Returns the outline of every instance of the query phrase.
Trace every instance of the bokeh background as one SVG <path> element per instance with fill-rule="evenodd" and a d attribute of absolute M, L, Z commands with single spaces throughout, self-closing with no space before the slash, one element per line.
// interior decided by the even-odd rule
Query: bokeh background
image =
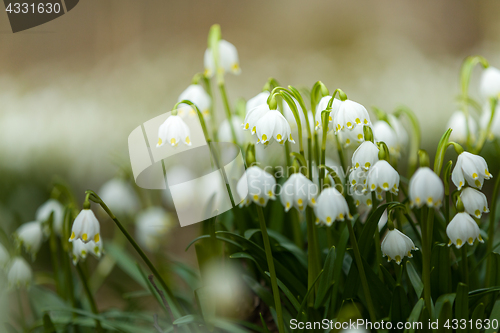
<path fill-rule="evenodd" d="M 273 76 L 282 84 L 310 88 L 316 80 L 322 80 L 331 90 L 340 87 L 354 100 L 368 107 L 376 106 L 388 111 L 403 103 L 416 112 L 423 130 L 423 147 L 433 151 L 451 113 L 457 109 L 456 96 L 459 91 L 458 75 L 461 62 L 470 54 L 482 54 L 493 66 L 500 67 L 500 2 L 496 0 L 468 1 L 464 0 L 422 1 L 397 0 L 357 1 L 296 0 L 282 1 L 237 1 L 85 0 L 69 13 L 47 24 L 16 34 L 11 32 L 6 13 L 0 13 L 0 222 L 7 231 L 13 231 L 19 223 L 33 220 L 36 208 L 48 198 L 51 178 L 56 175 L 66 180 L 80 197 L 86 188 L 97 189 L 122 166 L 128 163 L 127 136 L 138 125 L 170 109 L 195 73 L 203 70 L 203 55 L 210 26 L 215 23 L 221 24 L 223 37 L 238 48 L 242 72 L 240 76 L 227 76 L 229 98 L 233 103 L 238 96 L 247 99 L 260 92 L 268 77 Z M 166 240 L 167 248 L 190 260 L 183 249 L 193 235 L 194 226 L 175 230 L 176 236 Z M 477 96 L 478 69 L 472 81 L 472 95 Z M 219 117 L 224 114 L 217 99 Z"/>

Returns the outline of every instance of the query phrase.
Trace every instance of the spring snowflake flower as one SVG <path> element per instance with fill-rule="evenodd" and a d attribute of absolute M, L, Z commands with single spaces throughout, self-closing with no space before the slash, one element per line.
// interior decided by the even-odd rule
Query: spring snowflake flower
<path fill-rule="evenodd" d="M 89 253 L 95 256 L 96 258 L 100 258 L 102 253 L 102 242 L 100 239 L 97 243 L 93 241 L 89 241 L 88 243 L 84 243 L 81 239 L 76 239 L 73 243 L 73 252 L 72 256 L 73 264 L 75 265 L 81 260 L 85 260 Z"/>
<path fill-rule="evenodd" d="M 397 117 L 392 114 L 387 114 L 387 118 L 388 122 L 392 128 L 395 132 L 399 142 L 400 147 L 403 148 L 407 146 L 408 144 L 409 139 L 407 130 L 405 128 Z"/>
<path fill-rule="evenodd" d="M 451 128 L 453 130 L 450 136 L 450 140 L 462 143 L 466 142 L 467 138 L 467 128 L 466 119 L 464 113 L 460 111 L 457 111 L 452 114 L 447 124 L 447 128 Z M 469 121 L 468 119 L 469 127 L 469 132 L 472 139 L 475 139 L 477 132 L 477 125 L 474 119 L 469 115 Z"/>
<path fill-rule="evenodd" d="M 489 172 L 487 164 L 484 158 L 478 155 L 475 155 L 468 152 L 463 152 L 458 156 L 456 164 L 452 172 L 452 181 L 459 190 L 465 185 L 465 181 L 470 186 L 480 189 L 482 188 L 485 179 L 489 179 L 493 177 Z"/>
<path fill-rule="evenodd" d="M 387 223 L 388 221 L 388 214 L 387 209 L 385 209 L 379 220 L 378 225 L 378 229 L 380 232 Z"/>
<path fill-rule="evenodd" d="M 252 135 L 256 133 L 256 125 L 259 120 L 268 112 L 270 111 L 269 107 L 267 103 L 263 103 L 253 108 L 248 111 L 245 117 L 244 123 L 240 124 L 244 131 L 250 130 Z"/>
<path fill-rule="evenodd" d="M 98 192 L 99 195 L 114 214 L 132 214 L 136 212 L 139 207 L 139 200 L 135 192 L 130 183 L 123 179 L 119 178 L 113 178 L 102 185 Z"/>
<path fill-rule="evenodd" d="M 351 189 L 351 196 L 352 196 L 355 203 L 356 207 L 359 207 L 361 205 L 365 205 L 368 207 L 372 207 L 372 199 L 371 192 L 366 191 L 363 186 L 356 186 Z"/>
<path fill-rule="evenodd" d="M 251 110 L 256 107 L 267 103 L 267 100 L 270 95 L 270 91 L 264 91 L 249 99 L 246 103 L 246 115 Z"/>
<path fill-rule="evenodd" d="M 421 208 L 424 204 L 430 207 L 440 207 L 441 205 L 444 194 L 444 186 L 442 181 L 429 167 L 420 167 L 414 174 L 410 180 L 409 185 L 409 195 L 411 207 Z"/>
<path fill-rule="evenodd" d="M 173 224 L 169 216 L 162 207 L 151 207 L 137 214 L 136 223 L 136 230 L 137 240 L 140 245 L 152 252 L 157 251 L 164 240 L 168 232 L 173 226 Z"/>
<path fill-rule="evenodd" d="M 242 177 L 237 184 L 237 192 L 242 198 L 248 189 L 248 194 L 245 200 L 241 202 L 240 207 L 250 205 L 251 201 L 261 206 L 266 206 L 269 199 L 274 200 L 275 198 L 275 193 L 276 181 L 273 176 L 260 168 L 256 166 L 252 166 L 247 169 Z"/>
<path fill-rule="evenodd" d="M 158 135 L 159 139 L 156 147 L 161 147 L 168 141 L 171 145 L 171 146 L 175 147 L 181 142 L 185 142 L 183 143 L 191 147 L 190 134 L 190 130 L 186 123 L 182 119 L 179 115 L 170 115 L 165 121 L 159 128 Z"/>
<path fill-rule="evenodd" d="M 360 104 L 350 100 L 340 101 L 339 109 L 335 114 L 333 120 L 333 124 L 336 132 L 343 130 L 345 128 L 349 130 L 353 129 L 359 125 L 371 125 L 369 115 L 365 107 Z"/>
<path fill-rule="evenodd" d="M 389 191 L 394 194 L 397 194 L 399 190 L 398 188 L 400 179 L 398 172 L 385 160 L 378 160 L 373 167 L 371 167 L 368 173 L 367 181 L 368 187 L 370 191 L 376 191 L 378 201 L 383 199 L 381 195 L 382 191 Z"/>
<path fill-rule="evenodd" d="M 72 227 L 72 232 L 71 236 L 69 240 L 71 242 L 75 241 L 76 239 L 80 239 L 86 243 L 92 240 L 97 244 L 100 240 L 100 224 L 92 210 L 88 209 L 83 209 L 78 215 L 75 220 Z"/>
<path fill-rule="evenodd" d="M 492 140 L 496 137 L 500 137 L 500 105 L 497 105 L 491 124 L 490 130 L 488 134 L 489 139 Z M 486 130 L 491 118 L 491 108 L 489 104 L 487 104 L 484 108 L 480 118 L 480 123 L 481 129 Z"/>
<path fill-rule="evenodd" d="M 345 129 L 338 132 L 340 142 L 345 148 L 350 146 L 351 144 L 358 143 L 358 144 L 364 142 L 364 136 L 363 127 L 365 126 L 360 125 L 351 130 L 345 130 Z"/>
<path fill-rule="evenodd" d="M 287 102 L 283 101 L 283 114 L 285 118 L 294 129 L 297 128 L 297 124 L 292 110 L 289 106 Z M 293 97 L 292 96 L 292 100 L 293 100 L 298 113 L 302 128 L 307 128 L 306 123 L 305 116 L 303 111 L 298 101 Z"/>
<path fill-rule="evenodd" d="M 352 166 L 354 169 L 361 168 L 365 170 L 369 170 L 371 166 L 375 164 L 378 160 L 379 147 L 370 141 L 365 141 L 357 148 L 353 154 L 352 159 Z"/>
<path fill-rule="evenodd" d="M 331 99 L 331 96 L 324 96 L 320 101 L 317 106 L 316 108 L 315 121 L 315 129 L 318 130 L 322 128 L 322 116 L 321 118 L 322 111 L 326 110 L 328 104 L 330 99 Z M 339 109 L 341 102 L 339 99 L 334 99 L 333 103 L 332 104 L 332 109 L 329 115 L 329 130 L 333 129 L 331 125 L 332 125 L 333 121 L 335 115 Z"/>
<path fill-rule="evenodd" d="M 60 235 L 62 232 L 63 221 L 64 215 L 64 208 L 62 204 L 58 201 L 54 199 L 49 199 L 37 209 L 35 217 L 36 221 L 44 222 L 48 221 L 49 217 L 53 212 L 53 228 L 56 233 Z"/>
<path fill-rule="evenodd" d="M 258 140 L 257 142 L 265 145 L 266 146 L 276 140 L 279 144 L 283 145 L 287 140 L 295 144 L 291 134 L 291 129 L 289 124 L 284 117 L 279 111 L 275 110 L 270 110 L 263 115 L 257 122 L 255 126 Z"/>
<path fill-rule="evenodd" d="M 394 260 L 398 265 L 401 264 L 402 260 L 405 256 L 412 258 L 411 250 L 418 250 L 411 239 L 397 229 L 393 229 L 388 231 L 386 235 L 381 244 L 381 247 L 384 257 L 387 257 L 388 261 Z"/>
<path fill-rule="evenodd" d="M 352 219 L 347 203 L 344 197 L 337 189 L 331 187 L 323 190 L 317 199 L 317 203 L 314 207 L 314 211 L 317 218 L 315 223 L 318 224 L 323 223 L 328 226 L 331 226 L 334 221 L 344 221 L 345 218 Z"/>
<path fill-rule="evenodd" d="M 450 240 L 448 246 L 455 244 L 457 249 L 461 248 L 466 242 L 470 245 L 473 245 L 475 239 L 477 238 L 479 242 L 484 243 L 484 242 L 480 235 L 480 230 L 477 224 L 469 214 L 465 212 L 461 212 L 456 214 L 454 218 L 451 220 L 446 229 L 446 232 Z"/>
<path fill-rule="evenodd" d="M 218 135 L 218 142 L 232 142 L 233 138 L 231 129 L 230 124 L 228 119 L 225 119 L 220 125 L 217 135 Z M 241 144 L 245 141 L 245 135 L 239 128 L 242 122 L 238 116 L 232 115 L 232 125 L 234 129 L 237 141 Z"/>
<path fill-rule="evenodd" d="M 12 261 L 7 277 L 9 287 L 17 287 L 15 288 L 27 287 L 30 285 L 32 278 L 32 272 L 31 268 L 27 262 L 21 257 L 15 257 Z"/>
<path fill-rule="evenodd" d="M 359 169 L 351 169 L 351 171 L 349 174 L 349 185 L 353 188 L 357 187 L 361 187 L 364 192 L 366 189 L 366 184 L 367 180 L 368 172 L 361 168 L 357 168 Z"/>
<path fill-rule="evenodd" d="M 10 260 L 10 256 L 6 248 L 0 243 L 0 269 L 4 269 L 6 267 Z"/>
<path fill-rule="evenodd" d="M 239 63 L 238 53 L 236 47 L 228 41 L 224 40 L 220 40 L 218 43 L 218 51 L 219 57 L 218 61 L 219 69 L 224 72 L 230 72 L 236 75 L 241 74 L 241 69 Z M 205 51 L 204 57 L 205 75 L 208 77 L 212 77 L 215 73 L 215 63 L 211 48 Z"/>
<path fill-rule="evenodd" d="M 486 98 L 493 98 L 497 97 L 500 93 L 500 70 L 494 67 L 490 66 L 483 71 L 482 76 L 480 82 L 480 91 L 482 95 Z"/>
<path fill-rule="evenodd" d="M 41 247 L 44 235 L 42 226 L 41 222 L 37 221 L 33 221 L 24 224 L 19 227 L 15 233 L 15 237 L 18 243 L 23 245 L 27 252 L 31 254 L 34 257 Z"/>
<path fill-rule="evenodd" d="M 400 142 L 398 137 L 394 129 L 385 121 L 378 121 L 373 124 L 373 132 L 374 138 L 376 142 L 384 142 L 387 146 L 391 155 L 398 157 L 400 154 Z"/>
<path fill-rule="evenodd" d="M 210 96 L 201 85 L 197 84 L 192 84 L 179 95 L 178 102 L 180 102 L 183 100 L 188 100 L 195 104 L 203 115 L 203 117 L 208 119 L 210 115 L 209 111 L 211 104 L 211 100 Z M 192 106 L 183 104 L 178 107 L 178 115 L 182 117 L 189 115 L 193 117 L 197 117 L 197 112 Z"/>
<path fill-rule="evenodd" d="M 461 191 L 460 196 L 464 206 L 466 212 L 476 217 L 481 219 L 482 213 L 487 213 L 489 212 L 487 200 L 486 196 L 481 192 L 477 190 L 470 187 L 466 187 Z"/>
<path fill-rule="evenodd" d="M 316 203 L 316 197 L 318 193 L 318 186 L 301 173 L 293 173 L 289 178 L 283 185 L 281 190 L 280 197 L 281 202 L 285 208 L 285 211 L 288 212 L 293 205 L 297 210 L 302 211 L 305 209 L 306 205 L 313 207 Z"/>

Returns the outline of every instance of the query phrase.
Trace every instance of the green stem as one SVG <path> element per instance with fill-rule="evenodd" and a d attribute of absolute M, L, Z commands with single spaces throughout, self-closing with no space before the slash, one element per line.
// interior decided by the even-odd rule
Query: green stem
<path fill-rule="evenodd" d="M 428 218 L 425 217 L 425 210 L 428 209 L 424 206 L 421 212 L 421 221 L 422 243 L 422 276 L 424 287 L 424 298 L 427 309 L 431 318 L 433 317 L 431 295 L 430 269 L 430 243 L 428 229 L 428 225 L 429 223 Z M 431 214 L 429 211 L 429 215 Z"/>
<path fill-rule="evenodd" d="M 462 261 L 463 277 L 462 279 L 463 283 L 467 284 L 468 285 L 469 284 L 468 269 L 468 262 L 467 253 L 466 244 L 464 244 L 461 249 Z"/>
<path fill-rule="evenodd" d="M 480 137 L 476 146 L 474 152 L 479 155 L 485 143 L 487 138 L 490 134 L 491 127 L 494 119 L 498 102 L 498 99 L 490 99 L 490 103 L 491 113 L 486 129 L 481 133 Z"/>
<path fill-rule="evenodd" d="M 211 99 L 210 111 L 212 131 L 214 140 L 217 140 L 217 127 L 216 116 L 214 111 L 215 99 L 212 89 L 210 78 L 203 76 L 203 80 L 205 84 L 206 90 L 209 95 Z"/>
<path fill-rule="evenodd" d="M 320 270 L 320 267 L 317 230 L 313 218 L 313 213 L 312 208 L 306 207 L 307 238 L 308 242 L 308 289 L 312 288 Z M 311 293 L 310 304 L 311 306 L 314 302 L 314 298 L 313 300 L 314 293 Z"/>
<path fill-rule="evenodd" d="M 81 266 L 80 262 L 76 265 L 76 269 L 82 284 L 90 305 L 92 313 L 93 313 L 98 316 L 99 312 L 94 298 L 90 289 L 88 285 L 86 277 L 81 267 Z M 99 332 L 103 332 L 103 330 L 99 319 L 95 319 L 96 325 L 96 331 Z"/>
<path fill-rule="evenodd" d="M 277 281 L 276 273 L 274 265 L 274 261 L 271 248 L 265 220 L 263 210 L 261 206 L 255 205 L 257 212 L 263 239 L 264 247 L 268 266 L 270 275 L 272 291 L 277 315 L 278 327 L 278 331 L 281 333 L 285 332 L 284 326 L 284 322 L 281 303 Z"/>
<path fill-rule="evenodd" d="M 495 225 L 496 221 L 495 221 L 497 202 L 499 192 L 500 188 L 500 175 L 498 175 L 496 180 L 492 197 L 491 202 L 491 209 L 489 215 L 488 235 L 487 244 L 487 253 L 489 253 L 487 261 L 486 276 L 486 287 L 490 286 L 491 277 L 492 261 L 493 257 L 491 254 L 493 247 L 495 232 Z"/>
<path fill-rule="evenodd" d="M 232 116 L 229 103 L 227 96 L 224 80 L 218 83 L 218 84 L 222 99 L 224 107 L 224 109 L 226 113 L 227 120 L 229 121 L 230 128 L 234 143 L 238 144 L 236 133 L 234 127 L 233 128 Z"/>
<path fill-rule="evenodd" d="M 375 248 L 376 252 L 377 268 L 377 272 L 379 277 L 381 281 L 384 281 L 384 276 L 382 271 L 380 268 L 382 265 L 382 258 L 383 258 L 381 250 L 381 246 L 379 246 L 381 243 L 380 236 L 380 232 L 378 226 L 375 229 L 375 244 L 376 244 Z"/>
<path fill-rule="evenodd" d="M 360 278 L 368 309 L 371 322 L 376 322 L 377 321 L 372 300 L 370 291 L 365 272 L 361 256 L 351 221 L 347 220 L 346 223 L 348 228 L 350 241 L 352 246 L 355 258 L 356 264 L 358 268 Z"/>
<path fill-rule="evenodd" d="M 322 130 L 323 130 L 322 134 L 321 155 L 321 160 L 320 164 L 324 166 L 326 162 L 326 143 L 328 128 L 329 118 L 329 114 L 327 111 L 324 116 L 322 112 Z M 321 168 L 319 171 L 319 181 L 320 187 L 319 191 L 322 191 L 323 187 L 323 184 L 325 176 L 325 168 Z"/>
<path fill-rule="evenodd" d="M 51 254 L 51 258 L 53 271 L 53 275 L 56 287 L 56 291 L 60 296 L 62 295 L 61 282 L 59 278 L 59 266 L 58 249 L 56 235 L 54 231 L 53 224 L 53 211 L 50 215 L 48 220 L 50 233 L 49 244 Z"/>
<path fill-rule="evenodd" d="M 21 294 L 21 290 L 17 288 L 16 292 L 19 309 L 19 313 L 21 320 L 21 327 L 24 332 L 26 329 L 26 319 L 23 307 Z"/>

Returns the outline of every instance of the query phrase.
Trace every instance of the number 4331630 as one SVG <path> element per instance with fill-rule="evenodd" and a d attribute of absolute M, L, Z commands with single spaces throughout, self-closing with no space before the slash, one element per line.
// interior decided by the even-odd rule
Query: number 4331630
<path fill-rule="evenodd" d="M 61 5 L 58 3 L 52 4 L 54 3 L 40 3 L 36 4 L 32 3 L 31 4 L 27 3 L 9 3 L 5 10 L 9 13 L 14 13 L 16 14 L 21 13 L 25 14 L 29 13 L 36 14 L 36 13 L 40 14 L 44 14 L 59 13 L 61 10 Z"/>

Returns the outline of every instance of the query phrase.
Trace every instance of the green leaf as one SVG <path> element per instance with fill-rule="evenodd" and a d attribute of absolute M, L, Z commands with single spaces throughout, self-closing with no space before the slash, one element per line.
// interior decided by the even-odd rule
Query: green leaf
<path fill-rule="evenodd" d="M 331 247 L 327 255 L 323 268 L 324 273 L 321 277 L 318 284 L 318 288 L 315 301 L 314 308 L 317 309 L 322 306 L 324 302 L 328 295 L 329 291 L 335 282 L 334 277 L 334 265 L 336 257 L 335 247 Z"/>
<path fill-rule="evenodd" d="M 448 330 L 443 326 L 448 322 L 449 325 L 450 324 L 453 317 L 452 310 L 452 306 L 449 300 L 447 298 L 442 305 L 441 310 L 439 313 L 438 322 L 440 332 L 445 332 Z"/>
<path fill-rule="evenodd" d="M 389 284 L 391 290 L 395 290 L 394 289 L 396 285 L 396 282 L 393 277 L 390 273 L 383 265 L 379 265 L 379 267 L 382 272 L 384 277 L 384 281 L 388 284 Z"/>
<path fill-rule="evenodd" d="M 408 319 L 408 322 L 413 323 L 419 322 L 420 316 L 425 303 L 423 298 L 420 298 L 413 308 Z M 416 331 L 416 327 L 412 325 L 413 326 L 409 329 L 405 329 L 404 333 L 413 333 Z"/>
<path fill-rule="evenodd" d="M 334 309 L 336 308 L 339 295 L 340 279 L 342 275 L 343 271 L 343 265 L 345 253 L 349 236 L 348 228 L 344 224 L 340 227 L 344 229 L 341 232 L 337 247 L 336 248 L 336 257 L 334 263 L 334 273 L 333 277 L 334 283 L 332 293 L 332 302 Z"/>
<path fill-rule="evenodd" d="M 435 156 L 434 167 L 434 172 L 439 176 L 440 176 L 441 170 L 443 165 L 444 157 L 446 150 L 448 146 L 449 138 L 451 134 L 452 130 L 450 127 L 443 135 L 440 140 L 437 151 Z"/>
<path fill-rule="evenodd" d="M 490 318 L 490 322 L 495 319 L 497 319 L 497 321 L 500 317 L 500 300 L 497 300 L 495 303 L 493 308 L 491 312 Z M 491 327 L 484 332 L 487 333 L 497 333 L 498 331 L 498 327 L 494 327 L 496 328 L 489 326 Z"/>
<path fill-rule="evenodd" d="M 180 326 L 192 323 L 203 323 L 203 321 L 201 317 L 197 315 L 190 314 L 185 316 L 184 316 L 175 320 L 173 323 L 174 325 L 179 326 Z"/>
<path fill-rule="evenodd" d="M 455 305 L 455 316 L 459 321 L 463 319 L 468 320 L 469 318 L 469 310 L 468 312 L 469 305 L 468 290 L 468 286 L 463 283 L 459 283 L 457 289 Z M 456 332 L 467 332 L 467 329 L 464 330 L 459 328 Z"/>
<path fill-rule="evenodd" d="M 273 296 L 269 290 L 264 287 L 254 279 L 251 277 L 247 275 L 243 275 L 243 279 L 245 282 L 254 293 L 269 307 L 274 307 L 275 305 L 274 301 Z"/>
<path fill-rule="evenodd" d="M 483 303 L 480 303 L 474 310 L 471 317 L 472 327 L 473 328 L 469 331 L 472 333 L 479 333 L 480 331 L 480 329 L 476 326 L 476 322 L 477 323 L 484 318 L 485 306 Z"/>
<path fill-rule="evenodd" d="M 424 287 L 420 277 L 413 266 L 413 264 L 409 261 L 406 262 L 406 267 L 409 278 L 417 296 L 420 297 L 423 291 Z"/>
<path fill-rule="evenodd" d="M 385 210 L 389 205 L 394 204 L 394 202 L 390 202 L 381 205 L 370 215 L 365 223 L 362 231 L 360 236 L 358 240 L 359 248 L 362 257 L 367 258 L 372 248 L 373 241 L 376 228 L 378 228 L 378 223 L 381 217 Z"/>
<path fill-rule="evenodd" d="M 296 311 L 298 311 L 300 307 L 300 304 L 294 296 L 286 286 L 280 281 L 282 280 L 277 279 L 277 283 L 280 289 L 282 290 L 285 295 L 289 300 Z M 265 273 L 270 279 L 270 273 L 266 271 Z"/>
<path fill-rule="evenodd" d="M 406 320 L 410 314 L 411 310 L 409 302 L 406 293 L 404 289 L 401 285 L 397 285 L 394 290 L 392 299 L 391 310 L 391 321 L 395 324 L 399 322 L 406 322 Z"/>
<path fill-rule="evenodd" d="M 49 313 L 45 313 L 43 317 L 43 319 L 44 333 L 55 333 L 56 331 L 56 330 L 52 321 L 50 317 Z"/>
<path fill-rule="evenodd" d="M 267 327 L 266 323 L 262 315 L 262 313 L 259 313 L 262 325 L 266 333 L 270 333 L 270 332 Z"/>
<path fill-rule="evenodd" d="M 106 245 L 106 250 L 108 255 L 109 255 L 115 259 L 117 264 L 127 275 L 133 279 L 144 288 L 147 288 L 147 285 L 142 276 L 141 273 L 136 265 L 137 260 L 132 257 L 122 248 L 116 245 L 109 241 Z"/>
<path fill-rule="evenodd" d="M 298 319 L 301 314 L 304 314 L 303 311 L 307 302 L 308 297 L 312 290 L 314 290 L 316 284 L 323 273 L 323 270 L 321 270 L 316 278 L 313 282 L 310 289 L 307 292 L 304 297 L 299 309 L 296 319 Z M 305 316 L 306 318 L 308 317 L 306 316 Z"/>
<path fill-rule="evenodd" d="M 452 292 L 451 287 L 452 287 L 451 272 L 450 253 L 450 249 L 447 245 L 443 244 L 435 244 L 432 249 L 431 260 L 431 283 L 432 297 L 435 299 L 439 297 L 439 295 L 450 293 Z"/>
<path fill-rule="evenodd" d="M 449 294 L 445 294 L 440 296 L 437 300 L 435 304 L 435 308 L 434 310 L 436 314 L 439 314 L 441 311 L 442 307 L 443 307 L 445 302 L 449 302 L 452 308 L 456 297 L 456 295 L 455 293 L 451 293 Z"/>

